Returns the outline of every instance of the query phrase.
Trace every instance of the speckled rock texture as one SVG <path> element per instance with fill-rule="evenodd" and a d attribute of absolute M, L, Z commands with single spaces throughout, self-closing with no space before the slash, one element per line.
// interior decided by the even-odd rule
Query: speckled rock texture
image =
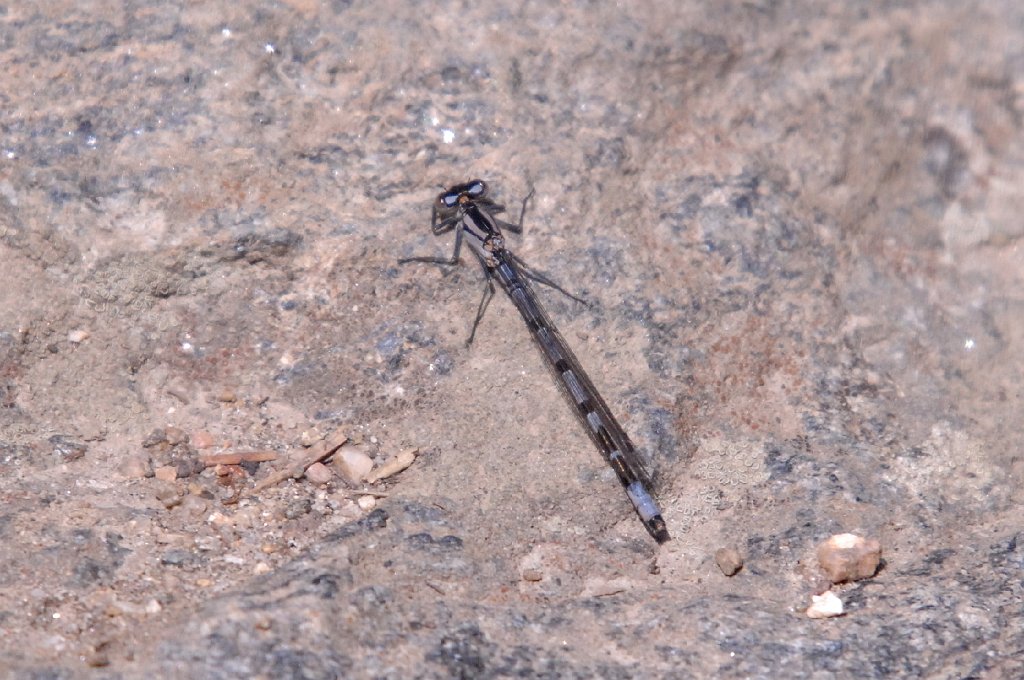
<path fill-rule="evenodd" d="M 1020 423 L 1024 367 L 1024 6 L 1017 2 L 480 3 L 71 1 L 0 3 L 0 674 L 18 678 L 495 678 L 499 677 L 1002 678 L 1024 676 L 1024 464 Z M 483 177 L 513 215 L 532 187 L 523 233 L 510 247 L 589 305 L 542 288 L 543 302 L 650 464 L 672 540 L 658 547 L 643 530 L 620 487 L 563 402 L 511 303 L 496 296 L 470 348 L 465 343 L 484 284 L 479 266 L 397 265 L 398 257 L 450 254 L 454 239 L 430 234 L 430 205 L 441 186 Z M 812 621 L 804 611 L 829 585 L 814 555 L 823 539 L 847 532 L 879 540 L 884 560 L 874 577 L 834 586 L 845 615 Z M 413 465 L 372 485 L 348 486 L 329 458 L 313 475 L 253 489 L 327 440 L 346 437 L 377 464 L 416 448 Z M 719 547 L 735 547 L 744 568 L 728 579 L 713 558 Z M 219 453 L 242 454 L 237 465 L 210 462 Z"/>

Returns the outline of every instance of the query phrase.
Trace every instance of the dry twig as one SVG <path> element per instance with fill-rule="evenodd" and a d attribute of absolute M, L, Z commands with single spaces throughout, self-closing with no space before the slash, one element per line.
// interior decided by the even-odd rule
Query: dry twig
<path fill-rule="evenodd" d="M 310 466 L 327 458 L 345 443 L 348 439 L 347 435 L 337 432 L 327 438 L 316 443 L 306 451 L 300 461 L 270 475 L 256 484 L 249 495 L 254 495 L 267 488 L 289 479 L 300 479 Z"/>
<path fill-rule="evenodd" d="M 244 462 L 264 462 L 276 460 L 279 456 L 275 451 L 267 450 L 258 450 L 245 452 L 216 454 L 208 454 L 200 456 L 200 460 L 208 467 L 220 465 L 238 465 Z"/>

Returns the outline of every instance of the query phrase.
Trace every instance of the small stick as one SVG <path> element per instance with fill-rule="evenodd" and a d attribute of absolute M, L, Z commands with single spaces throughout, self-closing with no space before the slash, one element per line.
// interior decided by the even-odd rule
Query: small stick
<path fill-rule="evenodd" d="M 268 476 L 255 485 L 249 495 L 254 495 L 267 488 L 289 479 L 300 479 L 310 466 L 325 459 L 348 441 L 348 436 L 339 432 L 317 443 L 310 448 L 302 460 Z"/>
<path fill-rule="evenodd" d="M 385 498 L 391 495 L 387 492 L 376 491 L 370 490 L 364 490 L 354 489 L 338 488 L 336 492 L 348 496 L 371 496 L 379 498 Z"/>
<path fill-rule="evenodd" d="M 262 462 L 273 461 L 278 458 L 277 452 L 270 450 L 257 450 L 245 452 L 216 454 L 209 454 L 200 456 L 200 460 L 208 467 L 212 467 L 218 465 L 237 465 L 243 462 Z"/>
<path fill-rule="evenodd" d="M 365 481 L 371 484 L 394 475 L 406 469 L 412 465 L 418 452 L 418 448 L 411 448 L 403 451 L 386 461 L 379 467 L 372 471 L 366 476 Z"/>

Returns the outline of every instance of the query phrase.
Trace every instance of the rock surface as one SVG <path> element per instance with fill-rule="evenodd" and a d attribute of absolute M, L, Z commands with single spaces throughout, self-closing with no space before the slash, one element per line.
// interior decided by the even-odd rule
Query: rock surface
<path fill-rule="evenodd" d="M 1024 8 L 1019 2 L 783 3 L 436 3 L 279 2 L 183 3 L 84 1 L 1 5 L 0 272 L 0 643 L 5 671 L 16 677 L 904 677 L 1014 677 L 1024 656 L 1021 391 L 1024 375 L 1024 103 Z M 539 296 L 653 469 L 672 540 L 659 547 L 645 534 L 615 480 L 565 406 L 512 306 L 499 294 L 465 348 L 484 282 L 467 252 L 460 268 L 395 264 L 398 257 L 451 254 L 452 235 L 432 236 L 429 212 L 439 186 L 484 177 L 513 218 L 531 186 L 523 236 L 508 235 L 516 253 L 590 305 L 579 305 L 542 285 Z M 311 444 L 309 434 L 358 436 L 375 460 L 418 447 L 414 465 L 361 491 L 290 476 L 280 463 Z M 816 622 L 802 614 L 820 585 L 811 574 L 815 547 L 828 535 L 853 529 L 884 544 L 886 562 L 874 578 L 835 587 L 846 615 Z M 205 468 L 198 455 L 273 450 L 281 460 Z M 733 544 L 745 560 L 741 576 L 723 579 L 711 554 Z M 168 479 L 123 474 L 142 448 Z M 283 470 L 282 483 L 254 485 Z"/>

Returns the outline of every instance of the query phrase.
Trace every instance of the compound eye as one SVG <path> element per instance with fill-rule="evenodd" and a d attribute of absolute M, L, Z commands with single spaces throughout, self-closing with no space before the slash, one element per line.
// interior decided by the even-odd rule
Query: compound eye
<path fill-rule="evenodd" d="M 456 192 L 449 192 L 451 191 L 439 194 L 438 201 L 440 205 L 446 208 L 454 208 L 458 203 L 460 194 Z"/>
<path fill-rule="evenodd" d="M 466 193 L 470 196 L 476 198 L 484 194 L 486 190 L 486 184 L 481 180 L 473 180 L 466 186 Z"/>

